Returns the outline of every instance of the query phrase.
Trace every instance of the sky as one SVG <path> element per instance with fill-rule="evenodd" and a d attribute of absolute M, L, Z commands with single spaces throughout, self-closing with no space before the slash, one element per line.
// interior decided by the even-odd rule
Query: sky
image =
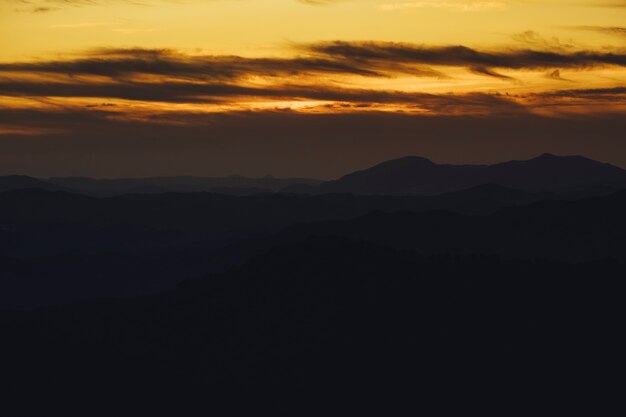
<path fill-rule="evenodd" d="M 442 163 L 488 163 L 529 158 L 541 153 L 578 154 L 626 167 L 626 0 L 514 0 L 490 1 L 454 0 L 439 1 L 383 0 L 0 0 L 0 175 L 131 177 L 162 175 L 194 175 L 303 176 L 328 179 L 395 157 L 420 155 Z"/>

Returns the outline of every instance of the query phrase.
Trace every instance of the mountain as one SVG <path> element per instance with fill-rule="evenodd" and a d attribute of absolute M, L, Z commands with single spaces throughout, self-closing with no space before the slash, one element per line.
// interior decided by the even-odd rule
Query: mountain
<path fill-rule="evenodd" d="M 0 311 L 3 358 L 3 414 L 14 416 L 133 416 L 140 415 L 163 416 L 250 415 L 262 410 L 278 415 L 325 415 L 330 410 L 346 410 L 347 414 L 399 415 L 433 410 L 432 415 L 458 415 L 476 408 L 489 415 L 528 415 L 539 409 L 575 409 L 608 414 L 620 404 L 607 404 L 604 397 L 621 398 L 614 377 L 619 375 L 624 346 L 622 334 L 626 264 L 609 261 L 572 264 L 501 259 L 487 256 L 427 256 L 352 239 L 328 237 L 307 239 L 275 248 L 223 273 L 190 280 L 163 294 L 130 299 L 90 301 L 27 312 Z"/>
<path fill-rule="evenodd" d="M 321 181 L 312 179 L 294 178 L 275 178 L 271 176 L 267 176 L 260 178 L 252 178 L 240 176 L 218 177 L 201 177 L 179 176 L 174 177 L 125 178 L 117 179 L 97 179 L 86 177 L 54 177 L 49 179 L 50 182 L 82 194 L 97 196 L 112 196 L 137 193 L 154 193 L 177 192 L 183 193 L 200 192 L 209 192 L 234 195 L 249 195 L 266 192 L 275 192 L 295 184 L 311 186 L 317 186 Z"/>
<path fill-rule="evenodd" d="M 538 409 L 564 410 L 563 406 L 605 415 L 616 408 L 603 398 L 620 398 L 614 375 L 620 375 L 624 344 L 619 329 L 623 323 L 626 257 L 626 191 L 579 200 L 558 200 L 554 195 L 521 191 L 495 184 L 486 184 L 451 193 L 432 196 L 390 196 L 265 194 L 241 197 L 204 193 L 137 194 L 106 198 L 30 189 L 0 193 L 0 240 L 6 253 L 22 246 L 25 257 L 0 257 L 0 324 L 2 344 L 3 415 L 19 416 L 248 415 L 262 410 L 279 415 L 321 415 L 336 410 L 351 414 L 400 414 L 413 411 L 437 415 L 454 415 L 477 409 L 490 414 L 531 414 Z M 214 244 L 208 239 L 228 233 L 239 236 L 230 244 Z M 50 256 L 31 256 L 39 248 L 54 250 L 81 249 Z M 47 306 L 29 311 L 3 310 Z"/>
<path fill-rule="evenodd" d="M 607 187 L 611 189 L 626 187 L 626 170 L 579 156 L 558 156 L 547 153 L 532 159 L 523 161 L 512 161 L 491 165 L 459 165 L 437 164 L 424 158 L 412 156 L 384 162 L 368 169 L 349 174 L 337 180 L 321 183 L 318 192 L 327 193 L 338 192 L 342 193 L 391 195 L 408 194 L 418 194 L 429 195 L 454 191 L 484 184 L 494 184 L 526 191 L 541 192 L 571 192 L 600 187 Z"/>
<path fill-rule="evenodd" d="M 626 259 L 626 200 L 626 190 L 611 195 L 574 201 L 546 200 L 524 206 L 508 207 L 487 215 L 467 215 L 445 211 L 415 212 L 373 212 L 358 218 L 341 221 L 330 221 L 293 225 L 278 235 L 270 245 L 285 244 L 311 236 L 334 236 L 361 240 L 403 249 L 409 249 L 429 254 L 490 254 L 504 257 L 529 259 L 540 258 L 571 262 L 579 260 L 596 260 L 606 258 Z"/>
<path fill-rule="evenodd" d="M 88 298 L 124 296 L 151 293 L 170 289 L 182 279 L 220 271 L 281 245 L 286 246 L 315 236 L 344 238 L 427 254 L 485 254 L 524 259 L 540 258 L 571 262 L 579 260 L 591 261 L 611 257 L 626 260 L 626 192 L 576 201 L 546 200 L 544 195 L 518 191 L 495 185 L 485 185 L 458 192 L 433 196 L 362 196 L 343 194 L 312 196 L 274 194 L 237 197 L 204 193 L 188 194 L 125 195 L 120 197 L 96 198 L 68 193 L 27 190 L 0 193 L 0 307 L 32 307 Z M 37 296 L 32 295 L 33 288 L 38 288 Z"/>
<path fill-rule="evenodd" d="M 31 177 L 20 175 L 12 175 L 8 176 L 0 176 L 0 192 L 12 190 L 25 189 L 33 188 L 53 191 L 58 190 L 64 190 L 64 187 Z"/>
<path fill-rule="evenodd" d="M 499 186 L 486 185 L 458 192 L 429 197 L 417 196 L 359 196 L 347 194 L 314 195 L 264 194 L 242 197 L 204 193 L 171 193 L 126 195 L 115 197 L 99 198 L 63 192 L 49 192 L 35 189 L 13 190 L 0 195 L 0 307 L 25 308 L 97 297 L 112 297 L 151 293 L 171 288 L 182 279 L 222 270 L 258 252 L 256 245 L 228 246 L 238 241 L 269 236 L 290 225 L 325 220 L 346 220 L 375 211 L 394 212 L 400 211 L 421 212 L 436 209 L 443 209 L 470 214 L 487 214 L 506 206 L 532 203 L 548 196 L 518 191 Z"/>
<path fill-rule="evenodd" d="M 527 204 L 555 196 L 520 191 L 494 185 L 482 185 L 471 189 L 433 196 L 367 196 L 346 194 L 306 195 L 273 193 L 238 196 L 204 193 L 185 193 L 129 194 L 113 197 L 94 197 L 64 192 L 50 192 L 36 189 L 14 190 L 0 194 L 0 256 L 31 256 L 54 255 L 70 250 L 79 250 L 91 253 L 106 251 L 132 252 L 157 249 L 198 241 L 226 244 L 240 238 L 271 234 L 291 224 L 329 220 L 344 220 L 364 215 L 373 211 L 395 212 L 399 211 L 422 212 L 430 210 L 446 210 L 468 214 L 486 214 L 507 206 Z"/>

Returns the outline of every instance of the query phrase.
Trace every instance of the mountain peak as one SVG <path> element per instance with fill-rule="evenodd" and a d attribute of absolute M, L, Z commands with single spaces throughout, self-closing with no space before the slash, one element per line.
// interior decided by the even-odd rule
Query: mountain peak
<path fill-rule="evenodd" d="M 450 192 L 487 184 L 531 192 L 558 191 L 584 188 L 601 185 L 615 187 L 626 187 L 626 171 L 620 168 L 584 157 L 572 155 L 557 155 L 550 153 L 544 153 L 531 159 L 510 161 L 492 165 L 460 165 L 438 164 L 420 156 L 409 156 L 383 162 L 370 168 L 347 175 L 337 180 L 322 184 L 321 189 L 325 192 L 342 192 L 358 194 L 436 194 Z"/>
<path fill-rule="evenodd" d="M 421 162 L 431 164 L 435 164 L 432 161 L 424 157 L 419 156 L 415 155 L 409 155 L 411 156 L 407 156 L 395 159 L 389 161 L 385 161 L 390 163 L 393 162 L 412 162 L 416 163 Z"/>
<path fill-rule="evenodd" d="M 376 165 L 369 169 L 390 169 L 388 168 L 397 169 L 403 169 L 409 167 L 427 167 L 438 165 L 426 158 L 418 156 L 406 156 L 399 158 L 385 161 Z"/>

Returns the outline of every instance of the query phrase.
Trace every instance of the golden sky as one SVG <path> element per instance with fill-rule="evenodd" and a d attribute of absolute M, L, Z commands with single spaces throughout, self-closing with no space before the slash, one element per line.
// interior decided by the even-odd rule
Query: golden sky
<path fill-rule="evenodd" d="M 202 117 L 220 114 L 290 112 L 296 114 L 350 114 L 378 112 L 420 116 L 455 117 L 530 115 L 545 117 L 576 117 L 594 114 L 622 118 L 626 112 L 626 0 L 535 1 L 531 0 L 447 0 L 443 1 L 373 0 L 0 0 L 0 134 L 11 138 L 24 135 L 37 136 L 74 132 L 104 123 L 140 123 L 147 125 L 187 126 L 207 123 Z"/>

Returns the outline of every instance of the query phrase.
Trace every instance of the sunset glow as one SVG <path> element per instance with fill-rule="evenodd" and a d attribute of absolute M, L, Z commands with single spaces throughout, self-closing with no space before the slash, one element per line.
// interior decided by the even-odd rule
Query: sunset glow
<path fill-rule="evenodd" d="M 76 132 L 77 125 L 86 126 L 73 113 L 95 120 L 138 121 L 152 124 L 205 125 L 201 115 L 282 112 L 338 115 L 379 112 L 436 117 L 533 115 L 563 117 L 613 114 L 621 118 L 626 111 L 626 3 L 618 1 L 465 1 L 299 0 L 140 0 L 0 0 L 0 135 L 39 135 L 43 132 Z M 17 117 L 17 112 L 29 112 L 29 116 Z"/>

